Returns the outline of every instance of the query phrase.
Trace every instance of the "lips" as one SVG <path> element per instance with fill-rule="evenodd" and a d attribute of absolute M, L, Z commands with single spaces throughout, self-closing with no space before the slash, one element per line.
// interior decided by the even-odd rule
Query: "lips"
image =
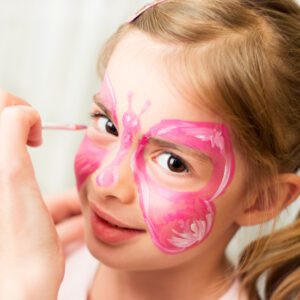
<path fill-rule="evenodd" d="M 119 221 L 115 219 L 109 215 L 100 210 L 98 207 L 91 203 L 90 216 L 90 227 L 93 234 L 96 239 L 107 244 L 112 245 L 116 245 L 120 244 L 137 237 L 145 233 L 145 230 L 140 230 Z"/>
<path fill-rule="evenodd" d="M 91 208 L 99 218 L 113 226 L 117 228 L 132 230 L 142 231 L 146 231 L 145 230 L 133 227 L 134 226 L 128 225 L 116 219 L 100 209 L 99 208 L 97 205 L 92 202 L 90 204 Z"/>

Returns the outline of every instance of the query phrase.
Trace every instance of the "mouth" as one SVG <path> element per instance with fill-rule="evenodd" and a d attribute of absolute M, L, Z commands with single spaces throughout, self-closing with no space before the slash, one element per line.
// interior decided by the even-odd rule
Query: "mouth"
<path fill-rule="evenodd" d="M 90 204 L 91 208 L 99 219 L 100 220 L 106 223 L 106 224 L 116 228 L 123 229 L 139 231 L 145 231 L 145 230 L 134 227 L 135 226 L 128 225 L 124 222 L 122 222 L 116 219 L 108 214 L 97 207 L 97 205 L 91 202 Z"/>
<path fill-rule="evenodd" d="M 90 223 L 92 231 L 95 237 L 102 242 L 108 244 L 115 245 L 133 238 L 141 234 L 147 231 L 140 229 L 132 227 L 134 226 L 129 226 L 115 219 L 106 213 L 102 211 L 91 202 L 90 219 Z"/>

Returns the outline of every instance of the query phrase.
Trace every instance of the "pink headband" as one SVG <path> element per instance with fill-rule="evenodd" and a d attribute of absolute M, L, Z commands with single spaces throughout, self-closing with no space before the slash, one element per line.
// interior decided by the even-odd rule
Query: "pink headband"
<path fill-rule="evenodd" d="M 130 23 L 137 19 L 140 15 L 150 8 L 167 0 L 157 0 L 159 1 L 155 1 L 151 3 L 147 4 L 144 6 L 139 10 L 138 11 L 134 16 L 130 17 L 127 21 L 127 23 Z"/>

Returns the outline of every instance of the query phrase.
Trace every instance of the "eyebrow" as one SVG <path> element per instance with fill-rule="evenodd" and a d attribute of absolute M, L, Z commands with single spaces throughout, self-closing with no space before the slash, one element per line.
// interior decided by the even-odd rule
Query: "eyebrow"
<path fill-rule="evenodd" d="M 164 148 L 169 148 L 174 149 L 178 151 L 186 154 L 191 156 L 195 156 L 202 161 L 207 161 L 211 162 L 211 160 L 209 156 L 204 153 L 188 147 L 188 146 L 176 144 L 165 140 L 154 137 L 150 137 L 149 140 L 149 144 L 155 145 Z"/>
<path fill-rule="evenodd" d="M 93 100 L 96 105 L 100 108 L 109 119 L 114 121 L 114 122 L 118 121 L 114 119 L 111 111 L 101 102 L 102 100 L 102 99 L 99 94 L 96 94 L 93 96 Z"/>
<path fill-rule="evenodd" d="M 154 137 L 149 137 L 149 144 L 155 145 L 159 147 L 166 148 L 171 148 L 183 153 L 187 154 L 191 156 L 195 156 L 202 161 L 207 161 L 211 162 L 211 160 L 209 156 L 204 153 L 188 147 L 189 146 L 181 145 L 168 141 Z M 111 112 L 110 111 L 104 104 L 100 102 L 102 100 L 100 96 L 96 94 L 93 97 L 94 102 L 105 114 L 109 119 L 114 121 L 116 122 L 113 117 Z"/>

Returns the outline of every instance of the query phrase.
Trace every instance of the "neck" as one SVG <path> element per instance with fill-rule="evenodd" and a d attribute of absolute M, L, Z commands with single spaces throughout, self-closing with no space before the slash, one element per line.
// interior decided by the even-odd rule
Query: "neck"
<path fill-rule="evenodd" d="M 175 299 L 196 300 L 195 295 L 199 295 L 199 299 L 208 300 L 217 299 L 223 295 L 230 286 L 232 282 L 232 276 L 233 269 L 231 265 L 224 255 L 220 255 L 218 259 L 206 258 L 204 264 L 201 258 L 192 261 L 188 264 L 180 265 L 169 269 L 150 271 L 122 271 L 113 269 L 103 265 L 98 270 L 90 294 L 90 299 L 119 299 L 129 300 Z"/>

